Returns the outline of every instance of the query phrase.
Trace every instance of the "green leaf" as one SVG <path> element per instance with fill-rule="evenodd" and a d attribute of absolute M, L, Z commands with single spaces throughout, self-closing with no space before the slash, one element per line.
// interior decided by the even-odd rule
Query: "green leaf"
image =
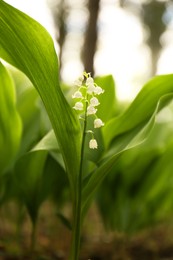
<path fill-rule="evenodd" d="M 11 78 L 4 66 L 3 66 L 1 62 L 0 63 L 0 86 L 1 90 L 0 99 L 0 173 L 3 173 L 6 168 L 10 166 L 16 155 L 17 154 L 20 143 L 21 138 L 22 128 L 21 120 L 17 111 L 16 106 L 15 93 L 15 89 Z"/>
<path fill-rule="evenodd" d="M 67 229 L 72 230 L 72 226 L 70 221 L 68 220 L 70 219 L 66 219 L 68 218 L 64 216 L 61 212 L 57 212 L 56 214 L 59 219 L 61 220 L 62 224 L 64 224 L 64 225 Z"/>
<path fill-rule="evenodd" d="M 21 145 L 19 154 L 23 154 L 25 152 L 29 151 L 38 138 L 40 138 L 40 115 L 41 111 L 39 110 L 37 102 L 38 102 L 38 94 L 34 88 L 30 87 L 31 88 L 27 88 L 21 92 L 22 93 L 18 96 L 17 103 L 17 108 L 21 117 L 23 125 L 23 132 Z"/>
<path fill-rule="evenodd" d="M 54 151 L 59 150 L 59 148 L 56 138 L 55 134 L 53 130 L 50 130 L 38 143 L 32 150 L 32 151 L 43 150 L 51 151 L 56 150 Z"/>
<path fill-rule="evenodd" d="M 27 208 L 33 222 L 35 222 L 37 218 L 39 209 L 42 203 L 56 191 L 57 196 L 61 196 L 62 191 L 65 187 L 64 179 L 66 180 L 65 176 L 66 176 L 64 171 L 60 165 L 50 156 L 49 156 L 47 151 L 43 150 L 41 151 L 35 151 L 27 153 L 18 160 L 15 166 L 13 177 L 14 184 L 16 188 L 16 191 L 19 195 L 19 199 L 23 201 Z"/>
<path fill-rule="evenodd" d="M 165 95 L 173 93 L 173 75 L 171 74 L 169 75 L 157 76 L 150 80 L 142 89 L 126 111 L 121 115 L 109 121 L 103 129 L 104 139 L 105 139 L 105 143 L 108 147 L 111 142 L 114 139 L 118 136 L 125 134 L 130 131 L 136 127 L 142 128 L 145 124 L 151 117 L 155 110 L 160 98 Z"/>
<path fill-rule="evenodd" d="M 95 80 L 96 84 L 101 87 L 104 91 L 104 93 L 98 96 L 99 102 L 100 102 L 100 106 L 98 108 L 97 116 L 102 119 L 103 122 L 105 123 L 111 119 L 116 113 L 116 104 L 117 106 L 115 91 L 115 83 L 113 78 L 112 75 L 106 75 L 108 76 L 97 77 Z"/>
<path fill-rule="evenodd" d="M 0 42 L 0 56 L 8 62 L 26 74 L 36 88 L 42 99 L 45 106 L 51 122 L 61 150 L 64 159 L 70 182 L 73 193 L 74 192 L 76 180 L 76 176 L 79 171 L 80 160 L 81 134 L 79 121 L 75 113 L 66 100 L 59 86 L 58 62 L 52 39 L 46 30 L 37 22 L 25 14 L 0 0 L 0 29 L 1 33 Z"/>
<path fill-rule="evenodd" d="M 56 161 L 61 165 L 64 170 L 65 168 L 61 152 L 58 145 L 55 134 L 53 130 L 51 130 L 33 147 L 32 151 L 39 151 L 44 150 L 49 151 L 49 152 Z"/>

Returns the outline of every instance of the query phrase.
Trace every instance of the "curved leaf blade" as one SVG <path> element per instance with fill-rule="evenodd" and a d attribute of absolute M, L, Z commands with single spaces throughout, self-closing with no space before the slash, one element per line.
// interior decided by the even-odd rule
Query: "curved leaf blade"
<path fill-rule="evenodd" d="M 129 131 L 135 127 L 137 127 L 148 121 L 153 114 L 159 100 L 162 96 L 173 93 L 173 74 L 168 75 L 156 76 L 147 83 L 144 86 L 135 99 L 123 114 L 118 117 L 114 118 L 107 123 L 103 129 L 103 133 L 106 145 L 109 146 L 113 139 Z"/>
<path fill-rule="evenodd" d="M 37 22 L 25 14 L 0 0 L 0 29 L 1 33 L 0 42 L 0 56 L 8 62 L 19 69 L 26 74 L 38 91 L 42 99 L 47 111 L 60 147 L 62 152 L 71 185 L 74 190 L 74 186 L 76 179 L 76 175 L 79 171 L 80 157 L 80 148 L 81 138 L 80 125 L 77 117 L 75 113 L 69 105 L 64 97 L 59 85 L 58 62 L 52 39 L 46 30 Z"/>
<path fill-rule="evenodd" d="M 113 116 L 115 116 L 117 108 L 117 103 L 115 89 L 115 83 L 113 78 L 112 75 L 105 75 L 107 76 L 98 77 L 95 79 L 95 83 L 97 83 L 104 91 L 104 93 L 103 94 L 98 96 L 98 97 L 100 104 L 99 108 L 98 109 L 97 116 L 102 119 L 103 122 L 105 123 L 110 120 Z"/>
<path fill-rule="evenodd" d="M 40 151 L 35 151 L 27 153 L 21 157 L 19 159 L 15 165 L 12 181 L 14 182 L 15 187 L 18 198 L 20 200 L 25 204 L 27 208 L 33 223 L 36 221 L 38 215 L 39 209 L 41 205 L 45 200 L 54 195 L 54 190 L 60 196 L 57 200 L 61 198 L 62 191 L 65 187 L 66 176 L 64 171 L 62 167 L 50 156 L 46 150 L 42 150 Z"/>
<path fill-rule="evenodd" d="M 22 131 L 22 127 L 21 120 L 16 108 L 15 99 L 15 91 L 13 83 L 11 78 L 4 66 L 3 66 L 1 62 L 0 63 L 0 86 L 1 90 L 0 95 L 0 173 L 2 173 L 6 168 L 10 166 L 10 164 L 17 154 L 20 143 Z"/>

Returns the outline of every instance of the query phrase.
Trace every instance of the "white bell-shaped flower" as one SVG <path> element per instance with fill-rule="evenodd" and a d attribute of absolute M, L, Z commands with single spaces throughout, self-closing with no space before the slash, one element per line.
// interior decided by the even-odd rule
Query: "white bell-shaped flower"
<path fill-rule="evenodd" d="M 94 79 L 92 77 L 88 77 L 86 80 L 86 84 L 87 86 L 91 84 L 94 84 Z"/>
<path fill-rule="evenodd" d="M 96 114 L 97 110 L 94 106 L 90 105 L 87 107 L 87 115 L 91 115 Z"/>
<path fill-rule="evenodd" d="M 90 105 L 93 106 L 98 106 L 100 104 L 97 98 L 96 97 L 92 97 L 90 100 Z"/>
<path fill-rule="evenodd" d="M 89 148 L 92 149 L 97 149 L 98 147 L 98 145 L 96 139 L 91 139 L 89 143 Z"/>
<path fill-rule="evenodd" d="M 92 94 L 94 93 L 95 89 L 95 87 L 93 83 L 89 84 L 88 83 L 87 90 L 87 94 L 93 95 Z"/>
<path fill-rule="evenodd" d="M 83 110 L 83 103 L 81 102 L 76 102 L 74 107 L 72 107 L 76 110 Z"/>
<path fill-rule="evenodd" d="M 100 94 L 104 93 L 104 91 L 101 87 L 97 86 L 96 85 L 94 92 L 96 95 L 100 95 Z"/>
<path fill-rule="evenodd" d="M 83 98 L 82 93 L 80 91 L 76 91 L 72 96 L 72 98 Z"/>
<path fill-rule="evenodd" d="M 99 128 L 103 126 L 104 126 L 104 124 L 101 119 L 98 118 L 94 120 L 94 128 Z"/>
<path fill-rule="evenodd" d="M 76 80 L 75 79 L 74 85 L 80 87 L 82 86 L 82 83 L 84 79 L 84 76 L 83 75 L 81 76 Z"/>

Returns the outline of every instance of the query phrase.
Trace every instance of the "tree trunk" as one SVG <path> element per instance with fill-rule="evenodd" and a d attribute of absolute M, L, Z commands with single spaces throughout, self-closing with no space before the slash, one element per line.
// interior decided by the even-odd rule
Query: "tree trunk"
<path fill-rule="evenodd" d="M 98 32 L 97 27 L 97 23 L 99 11 L 99 8 L 100 0 L 88 0 L 88 9 L 89 13 L 88 24 L 86 30 L 84 43 L 82 53 L 82 59 L 84 66 L 85 71 L 90 72 L 91 72 L 92 76 L 94 76 L 94 57 L 96 49 Z"/>

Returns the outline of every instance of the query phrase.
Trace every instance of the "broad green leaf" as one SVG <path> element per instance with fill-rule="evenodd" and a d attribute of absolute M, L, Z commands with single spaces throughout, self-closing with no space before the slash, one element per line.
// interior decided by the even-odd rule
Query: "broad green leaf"
<path fill-rule="evenodd" d="M 136 146 L 143 142 L 147 138 L 155 123 L 155 119 L 156 115 L 164 106 L 165 105 L 171 101 L 173 97 L 173 94 L 168 94 L 163 96 L 162 96 L 158 102 L 154 112 L 153 113 L 150 119 L 147 120 L 143 122 L 131 129 L 131 130 L 124 133 L 115 137 L 109 150 L 108 154 L 114 154 L 119 152 L 125 148 L 128 149 Z"/>
<path fill-rule="evenodd" d="M 115 92 L 115 83 L 113 78 L 112 75 L 106 75 L 108 76 L 97 77 L 95 80 L 95 81 L 104 91 L 104 93 L 98 96 L 98 97 L 100 104 L 98 108 L 97 115 L 97 116 L 101 118 L 104 123 L 105 123 L 111 119 L 112 117 L 116 115 L 117 105 L 116 97 Z"/>
<path fill-rule="evenodd" d="M 44 150 L 51 151 L 56 150 L 54 151 L 58 150 L 59 152 L 59 147 L 57 142 L 55 134 L 53 130 L 50 130 L 38 143 L 32 150 L 33 151 Z"/>
<path fill-rule="evenodd" d="M 17 100 L 18 98 L 22 93 L 24 91 L 29 88 L 31 88 L 31 84 L 32 85 L 30 81 L 26 75 L 22 72 L 14 67 L 8 64 L 7 67 L 10 74 L 11 75 L 14 82 L 14 83 L 16 90 L 16 96 Z M 36 93 L 36 90 L 35 91 Z"/>
<path fill-rule="evenodd" d="M 142 89 L 126 111 L 121 115 L 111 120 L 106 125 L 103 129 L 104 138 L 105 140 L 105 144 L 108 146 L 113 139 L 130 131 L 136 127 L 142 128 L 152 115 L 153 114 L 159 100 L 162 96 L 173 93 L 173 75 L 171 74 L 169 75 L 157 76 L 150 80 Z"/>
<path fill-rule="evenodd" d="M 166 147 L 162 155 L 155 165 L 155 166 L 152 170 L 147 179 L 146 184 L 142 191 L 143 193 L 145 188 L 146 187 L 149 191 L 146 196 L 146 198 L 153 200 L 159 193 L 166 193 L 166 191 L 168 192 L 167 195 L 171 192 L 173 197 L 172 189 L 173 177 L 172 172 L 173 162 L 172 158 L 173 146 L 173 138 L 170 138 L 170 142 Z M 173 207 L 172 205 L 172 209 L 173 211 Z"/>
<path fill-rule="evenodd" d="M 56 138 L 55 134 L 53 130 L 51 130 L 33 147 L 32 151 L 40 151 L 42 150 L 49 151 L 49 152 L 54 159 L 61 165 L 64 170 L 65 168 L 61 152 L 60 151 Z"/>
<path fill-rule="evenodd" d="M 37 142 L 40 137 L 40 116 L 41 112 L 38 106 L 38 94 L 34 88 L 30 87 L 22 91 L 18 97 L 17 102 L 17 108 L 21 117 L 23 125 L 23 132 L 21 145 L 20 150 L 20 154 L 22 154 L 29 151 L 35 142 Z"/>
<path fill-rule="evenodd" d="M 1 62 L 0 63 L 0 90 L 1 88 L 0 95 L 0 173 L 2 173 L 6 168 L 10 167 L 10 165 L 14 159 L 18 151 L 19 146 L 20 144 L 22 129 L 21 121 L 18 113 L 16 107 L 15 93 L 15 89 L 11 78 L 4 66 L 3 66 Z"/>
<path fill-rule="evenodd" d="M 16 188 L 16 193 L 19 194 L 19 198 L 26 206 L 33 222 L 35 222 L 37 218 L 39 209 L 42 203 L 56 192 L 57 196 L 61 196 L 62 192 L 65 187 L 64 178 L 66 181 L 66 176 L 64 171 L 60 165 L 51 157 L 49 156 L 47 151 L 34 151 L 26 154 L 20 158 L 17 162 L 15 166 L 13 177 L 13 181 Z"/>
<path fill-rule="evenodd" d="M 36 88 L 42 99 L 45 106 L 51 122 L 61 150 L 65 163 L 73 193 L 75 188 L 74 187 L 76 180 L 76 176 L 79 172 L 80 156 L 81 136 L 80 125 L 77 116 L 64 97 L 59 85 L 59 71 L 58 62 L 52 39 L 46 30 L 37 22 L 25 14 L 5 3 L 4 1 L 0 0 L 0 29 L 1 33 L 0 42 L 0 56 L 5 60 L 26 74 L 27 76 Z"/>

